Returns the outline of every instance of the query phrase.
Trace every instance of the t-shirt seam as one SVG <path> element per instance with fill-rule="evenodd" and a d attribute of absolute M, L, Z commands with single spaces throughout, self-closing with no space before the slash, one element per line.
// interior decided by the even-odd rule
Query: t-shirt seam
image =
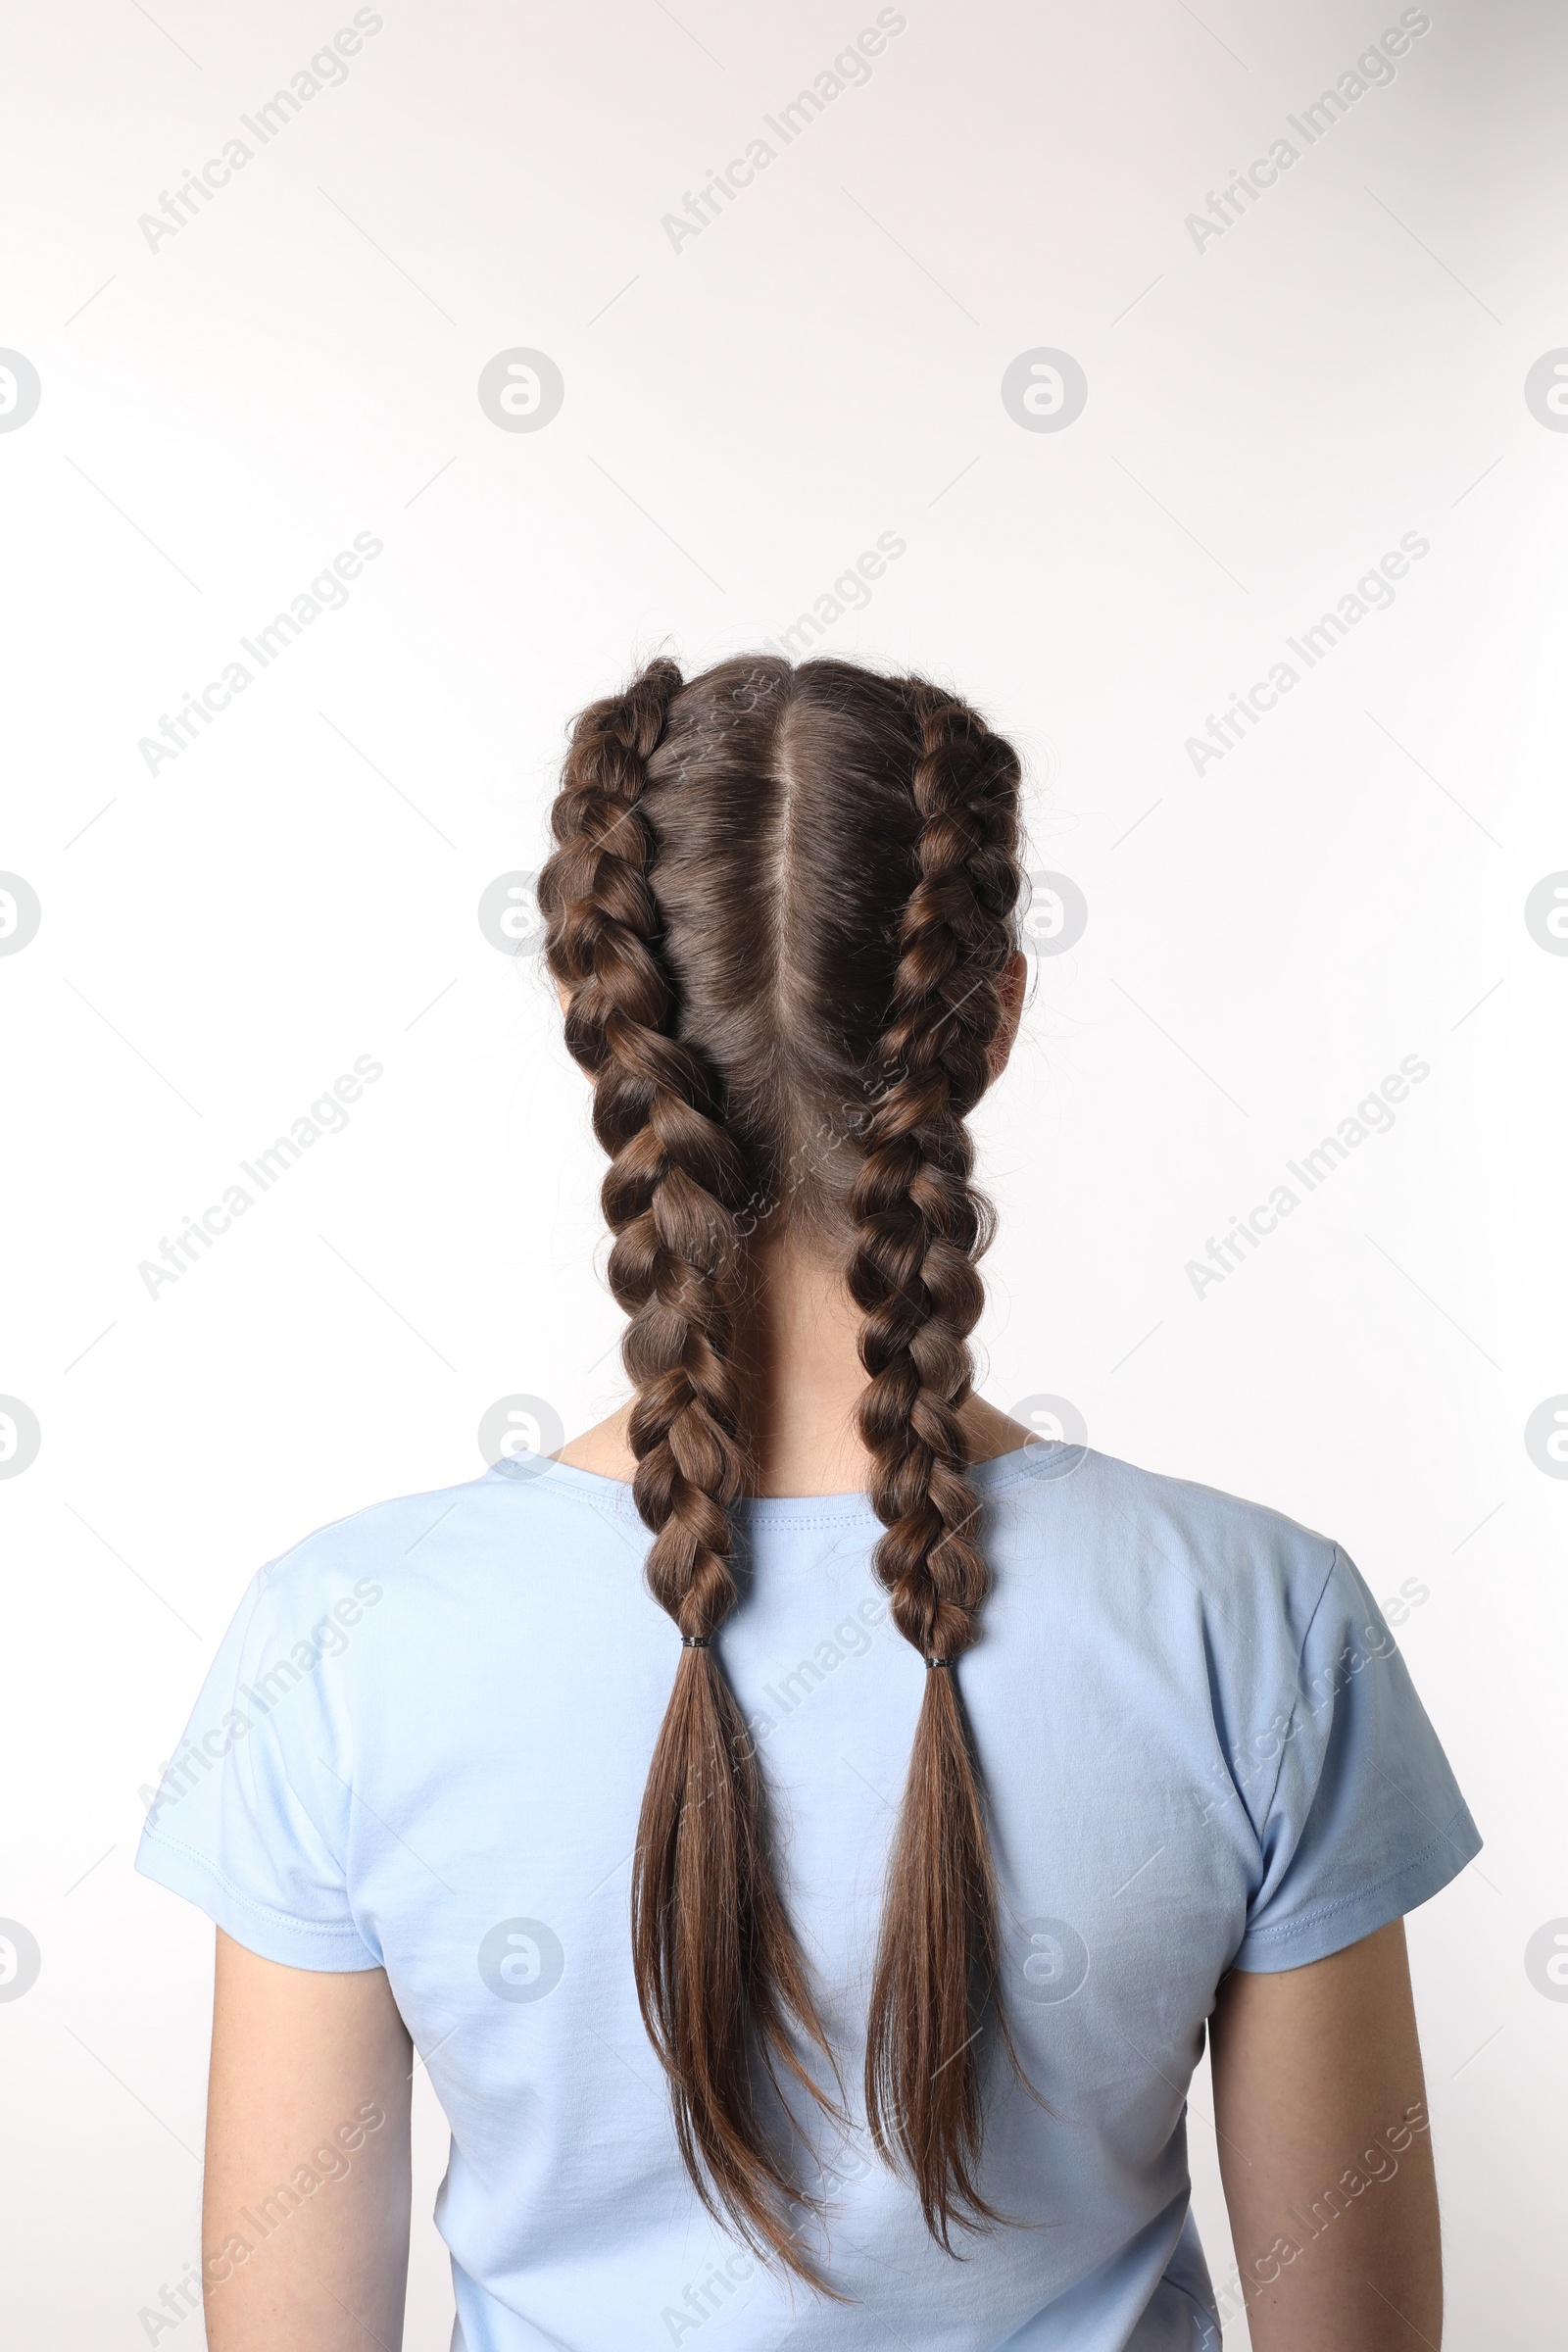
<path fill-rule="evenodd" d="M 802 1532 L 819 1532 L 825 1529 L 877 1524 L 875 1513 L 868 1505 L 854 1509 L 797 1517 L 769 1517 L 765 1523 L 769 1531 Z M 547 1480 L 537 1481 L 540 1493 L 549 1493 L 623 1524 L 647 1530 L 631 1500 L 618 1498 L 607 1505 L 574 1485 L 561 1484 L 551 1490 Z M 624 1482 L 607 1480 L 607 1484 L 621 1486 Z M 766 1501 L 768 1497 L 752 1498 Z"/>
<path fill-rule="evenodd" d="M 1160 2275 L 1159 2284 L 1167 2285 L 1189 2302 L 1203 2324 L 1203 2338 L 1204 2352 L 1209 2344 L 1219 2344 L 1217 2313 L 1179 2280 L 1171 2277 L 1168 2269 Z"/>
<path fill-rule="evenodd" d="M 605 1480 L 605 1484 L 624 1489 L 608 1504 L 570 1483 L 550 1484 L 547 1474 L 539 1479 L 515 1480 L 501 1473 L 506 1485 L 520 1497 L 532 1490 L 571 1501 L 592 1511 L 601 1518 L 639 1526 L 643 1525 L 632 1498 L 631 1490 L 624 1482 Z"/>
<path fill-rule="evenodd" d="M 1285 1739 L 1282 1742 L 1273 1782 L 1266 1801 L 1261 1810 L 1258 1835 L 1260 1844 L 1274 1807 L 1287 1755 L 1304 1694 L 1301 1687 L 1306 1649 L 1341 1557 L 1341 1547 L 1337 1542 L 1331 1542 L 1331 1556 L 1299 1644 L 1295 1677 L 1297 1688 L 1292 1706 Z M 1317 1785 L 1314 1781 L 1313 1797 L 1315 1801 Z M 1319 1773 L 1321 1778 L 1322 1762 L 1320 1758 Z"/>
<path fill-rule="evenodd" d="M 867 1508 L 852 1512 L 824 1514 L 797 1518 L 769 1517 L 762 1523 L 769 1532 L 822 1532 L 832 1529 L 878 1524 L 875 1513 Z"/>
<path fill-rule="evenodd" d="M 507 1482 L 564 1497 L 623 1523 L 643 1527 L 628 1482 L 608 1479 L 603 1482 L 620 1490 L 612 1503 L 604 1505 L 595 1496 L 571 1483 L 557 1483 L 552 1489 L 547 1473 L 537 1480 Z M 769 1531 L 811 1532 L 855 1526 L 876 1527 L 881 1524 L 872 1505 L 862 1502 L 857 1507 L 829 1512 L 821 1511 L 802 1516 L 768 1516 L 763 1523 Z M 1033 1447 L 1026 1446 L 972 1467 L 989 1469 L 993 1461 L 1017 1462 L 1019 1466 L 983 1483 L 978 1495 L 982 1505 L 1035 1474 L 1026 1464 Z M 743 1497 L 741 1509 L 749 1502 L 767 1504 L 778 1497 Z M 576 1464 L 561 1464 L 566 1470 L 577 1470 Z"/>
<path fill-rule="evenodd" d="M 145 1834 L 148 1846 L 184 1857 L 243 1908 L 272 1923 L 308 1936 L 350 1937 L 367 1951 L 368 1947 L 351 1916 L 345 1924 L 311 1922 L 262 1902 L 234 1884 L 217 1864 L 199 1849 L 149 1827 Z"/>
<path fill-rule="evenodd" d="M 1446 1826 L 1422 1846 L 1402 1858 L 1370 1881 L 1328 1903 L 1320 1905 L 1296 1919 L 1249 1930 L 1240 1949 L 1274 1938 L 1288 1938 L 1318 1925 L 1360 1902 L 1407 1871 L 1415 1867 L 1443 1845 L 1453 1842 L 1451 1834 L 1461 1822 L 1472 1827 L 1468 1807 L 1462 1803 Z"/>

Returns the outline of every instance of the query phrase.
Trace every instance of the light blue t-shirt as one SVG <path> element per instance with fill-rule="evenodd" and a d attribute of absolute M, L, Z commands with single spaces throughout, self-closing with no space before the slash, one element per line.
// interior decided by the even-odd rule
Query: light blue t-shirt
<path fill-rule="evenodd" d="M 989 2199 L 1021 2222 L 946 2258 L 927 2236 L 913 2193 L 871 2155 L 862 2129 L 817 2131 L 809 2177 L 827 2212 L 805 2235 L 847 2303 L 822 2301 L 754 2264 L 705 2214 L 681 2167 L 661 2071 L 638 2016 L 628 1941 L 628 1868 L 648 1763 L 679 1656 L 677 1632 L 641 1582 L 647 1539 L 625 1485 L 533 1457 L 446 1492 L 386 1502 L 316 1533 L 254 1579 L 149 1816 L 138 1867 L 202 1906 L 233 1938 L 273 1961 L 327 1972 L 382 1967 L 453 2130 L 436 2219 L 452 2254 L 462 2352 L 668 2352 L 829 2351 L 1216 2352 L 1220 2331 L 1190 2211 L 1184 2099 L 1222 1975 L 1295 1968 L 1350 1944 L 1434 1895 L 1481 1842 L 1384 1620 L 1354 1566 L 1333 1544 L 1263 1508 L 1066 1446 L 1035 1444 L 976 1470 L 994 1588 L 959 1678 L 991 1802 L 1012 2035 L 1045 2107 L 997 2071 L 980 2178 Z M 759 1743 L 773 1809 L 781 1880 L 852 2097 L 857 2095 L 884 1868 L 927 1669 L 893 1628 L 869 1563 L 879 1528 L 862 1495 L 744 1504 L 742 1596 L 716 1646 Z"/>

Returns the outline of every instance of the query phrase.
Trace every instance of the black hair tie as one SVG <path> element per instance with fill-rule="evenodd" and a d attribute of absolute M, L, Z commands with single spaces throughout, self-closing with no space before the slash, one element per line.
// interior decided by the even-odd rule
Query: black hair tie
<path fill-rule="evenodd" d="M 682 1636 L 682 1646 L 691 1647 L 710 1647 L 710 1637 L 688 1637 Z"/>
<path fill-rule="evenodd" d="M 937 1669 L 952 1669 L 956 1661 L 946 1658 L 926 1657 L 923 1662 L 928 1670 Z"/>

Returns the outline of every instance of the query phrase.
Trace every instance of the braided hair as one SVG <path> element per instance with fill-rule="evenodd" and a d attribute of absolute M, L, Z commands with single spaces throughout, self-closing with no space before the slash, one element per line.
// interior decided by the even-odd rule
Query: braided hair
<path fill-rule="evenodd" d="M 928 2228 L 950 2251 L 954 2221 L 998 2218 L 979 2194 L 974 2172 L 982 2132 L 978 2034 L 989 2007 L 1011 2053 L 998 1995 L 1000 1957 L 996 1890 L 981 1791 L 954 1668 L 973 1642 L 988 1585 L 959 1414 L 972 1387 L 969 1339 L 984 1302 L 976 1261 L 990 1238 L 990 1209 L 972 1188 L 973 1149 L 964 1121 L 988 1082 L 988 1050 L 1002 1022 L 999 983 L 1014 942 L 1016 757 L 962 705 L 923 683 L 913 691 L 921 744 L 910 787 L 919 818 L 916 884 L 904 910 L 890 1018 L 878 1048 L 880 1094 L 865 1128 L 864 1160 L 851 1196 L 857 1235 L 848 1287 L 862 1314 L 860 1434 L 871 1458 L 871 1501 L 886 1530 L 874 1558 L 898 1630 L 925 1658 L 928 1672 L 890 1871 L 871 2002 L 864 2075 L 867 2121 L 878 2152 L 903 2158 L 913 2176 Z"/>
<path fill-rule="evenodd" d="M 643 2021 L 665 2070 L 681 2156 L 705 2204 L 754 2250 L 823 2288 L 789 2215 L 810 2207 L 778 2144 L 776 2109 L 790 2082 L 842 2121 L 837 2065 L 772 1869 L 763 1785 L 751 1739 L 710 1640 L 735 1604 L 736 1506 L 751 1488 L 746 1364 L 748 1237 L 759 1225 L 833 1254 L 862 1318 L 860 1424 L 882 1534 L 874 1562 L 899 1631 L 930 1664 L 890 1868 L 867 2031 L 864 2100 L 874 2145 L 912 2179 L 934 2238 L 998 2220 L 978 2189 L 986 2019 L 1013 2057 L 999 1998 L 997 1903 L 982 1792 L 955 1669 L 975 1637 L 987 1584 L 962 1425 L 991 1211 L 974 1190 L 966 1117 L 986 1086 L 1018 891 L 1016 756 L 966 705 L 924 681 L 882 677 L 843 662 L 743 657 L 688 682 L 663 659 L 577 718 L 551 820 L 556 847 L 539 879 L 550 970 L 567 997 L 566 1046 L 594 1084 L 593 1124 L 611 1162 L 601 1197 L 613 1240 L 608 1279 L 624 1311 L 635 1503 L 651 1534 L 648 1586 L 684 1637 L 643 1800 L 631 1884 L 632 1955 Z"/>

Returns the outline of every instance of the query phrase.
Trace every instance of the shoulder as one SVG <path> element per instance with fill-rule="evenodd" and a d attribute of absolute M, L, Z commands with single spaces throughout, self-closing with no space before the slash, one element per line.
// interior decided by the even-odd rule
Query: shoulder
<path fill-rule="evenodd" d="M 413 1601 L 452 1591 L 454 1585 L 482 1586 L 488 1575 L 503 1573 L 514 1581 L 535 1564 L 560 1563 L 564 1555 L 580 1558 L 600 1546 L 619 1549 L 638 1523 L 628 1491 L 531 1456 L 523 1463 L 504 1462 L 474 1479 L 373 1502 L 308 1533 L 264 1566 L 254 1581 L 254 1600 L 259 1614 L 297 1622 L 320 1613 L 350 1624 L 387 1599 Z"/>
<path fill-rule="evenodd" d="M 1286 1641 L 1303 1639 L 1342 1552 L 1334 1541 L 1273 1507 L 1202 1484 L 1147 1469 L 1081 1446 L 1033 1445 L 997 1465 L 999 1516 L 1052 1544 L 1067 1546 L 1084 1568 L 1144 1598 L 1166 1601 L 1178 1610 L 1196 1600 L 1203 1614 L 1251 1636 L 1270 1621 Z"/>

